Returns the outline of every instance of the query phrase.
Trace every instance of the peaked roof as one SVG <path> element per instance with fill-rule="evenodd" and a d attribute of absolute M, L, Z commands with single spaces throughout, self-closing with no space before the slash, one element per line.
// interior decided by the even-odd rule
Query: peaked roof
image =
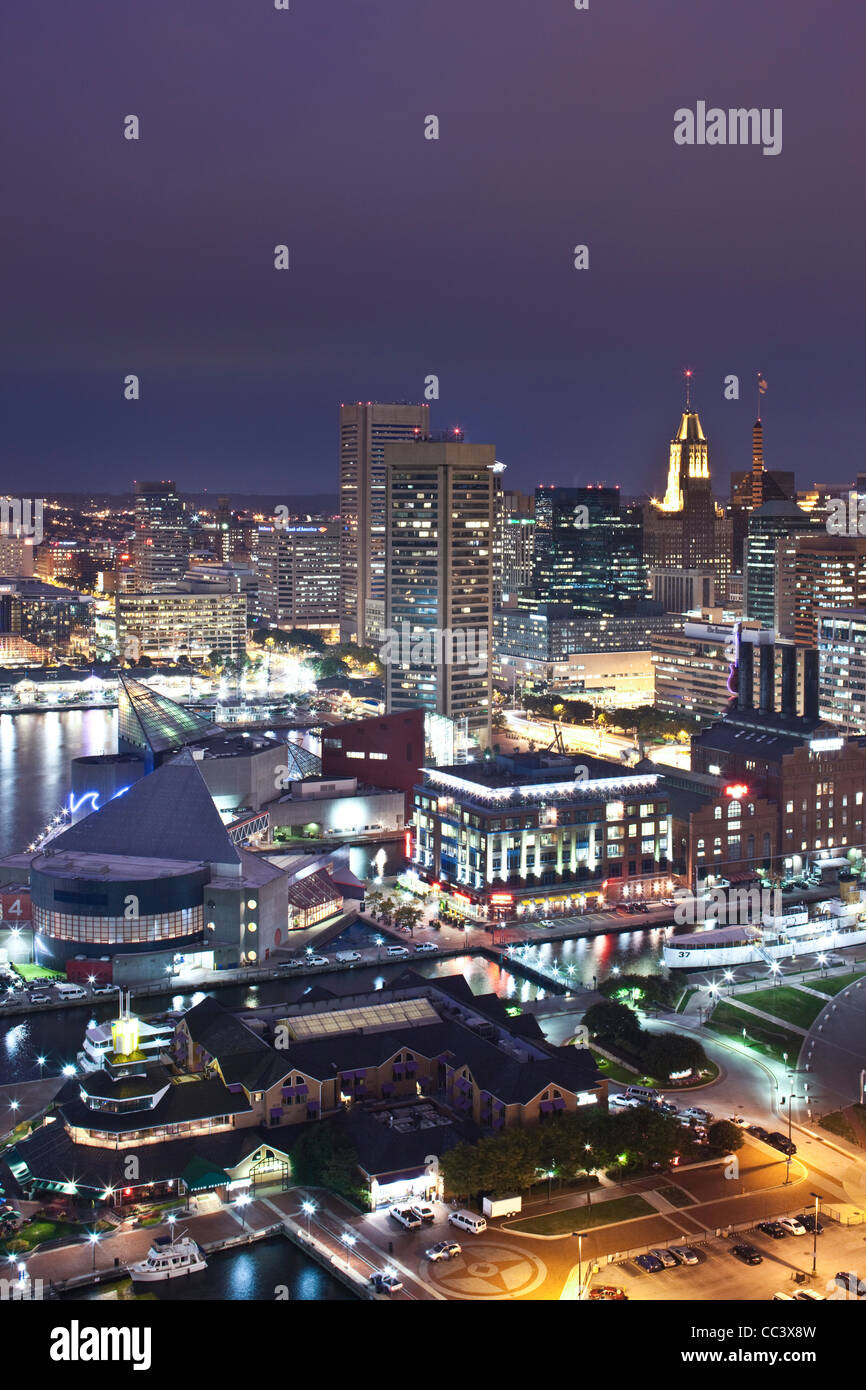
<path fill-rule="evenodd" d="M 118 720 L 120 736 L 129 743 L 149 747 L 155 754 L 181 748 L 190 742 L 217 731 L 219 726 L 204 716 L 195 713 L 123 672 L 119 672 L 120 688 L 118 694 Z"/>
<path fill-rule="evenodd" d="M 146 858 L 225 864 L 240 863 L 240 853 L 231 840 L 192 755 L 186 752 L 134 783 L 123 795 L 115 798 L 53 839 L 50 844 L 51 852 L 73 851 L 107 855 L 134 855 Z"/>
<path fill-rule="evenodd" d="M 706 442 L 706 437 L 703 431 L 697 411 L 683 411 L 676 438 L 678 442 Z"/>

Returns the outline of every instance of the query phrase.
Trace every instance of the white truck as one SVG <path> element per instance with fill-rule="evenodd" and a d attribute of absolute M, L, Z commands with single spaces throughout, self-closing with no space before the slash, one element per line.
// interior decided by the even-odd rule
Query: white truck
<path fill-rule="evenodd" d="M 482 1202 L 482 1208 L 485 1216 L 492 1218 L 502 1217 L 515 1215 L 520 1213 L 522 1209 L 522 1199 L 520 1195 L 512 1195 L 496 1199 L 485 1197 Z"/>

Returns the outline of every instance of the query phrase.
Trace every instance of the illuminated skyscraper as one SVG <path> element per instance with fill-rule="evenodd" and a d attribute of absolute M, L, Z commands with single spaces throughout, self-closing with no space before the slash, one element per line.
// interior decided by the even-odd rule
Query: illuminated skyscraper
<path fill-rule="evenodd" d="M 672 570 L 712 570 L 715 578 L 717 598 L 725 599 L 731 564 L 732 534 L 730 519 L 713 499 L 707 440 L 698 415 L 688 403 L 675 436 L 670 445 L 666 493 L 662 501 L 653 501 L 644 508 L 644 558 L 648 567 Z"/>
<path fill-rule="evenodd" d="M 385 588 L 385 498 L 386 486 L 384 448 L 387 443 L 427 436 L 429 428 L 429 409 L 427 405 L 365 403 L 359 402 L 340 406 L 340 513 L 343 532 L 341 567 L 341 616 L 360 642 L 377 637 L 384 620 Z"/>

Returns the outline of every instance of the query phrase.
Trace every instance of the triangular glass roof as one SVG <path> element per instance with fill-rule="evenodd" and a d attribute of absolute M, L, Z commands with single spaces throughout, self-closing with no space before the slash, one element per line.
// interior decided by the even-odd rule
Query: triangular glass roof
<path fill-rule="evenodd" d="M 178 749 L 202 737 L 217 731 L 218 727 L 213 721 L 188 709 L 169 698 L 157 693 L 141 682 L 120 672 L 120 684 L 118 695 L 118 740 L 120 745 L 138 748 L 148 748 L 156 754 Z"/>

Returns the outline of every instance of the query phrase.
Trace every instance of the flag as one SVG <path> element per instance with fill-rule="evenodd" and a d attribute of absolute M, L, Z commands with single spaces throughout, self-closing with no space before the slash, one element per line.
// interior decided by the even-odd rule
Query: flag
<path fill-rule="evenodd" d="M 767 389 L 767 383 L 765 379 L 759 375 L 758 384 L 758 390 L 761 395 L 765 393 Z"/>

